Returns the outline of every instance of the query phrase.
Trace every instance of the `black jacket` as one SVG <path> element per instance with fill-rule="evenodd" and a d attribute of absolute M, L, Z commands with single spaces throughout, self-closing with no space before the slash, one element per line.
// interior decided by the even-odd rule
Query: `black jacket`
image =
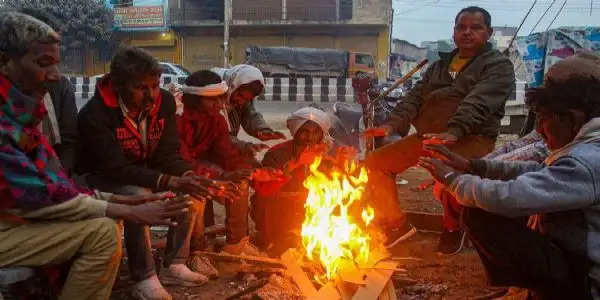
<path fill-rule="evenodd" d="M 65 170 L 70 173 L 74 169 L 79 145 L 79 137 L 77 121 L 77 110 L 74 91 L 71 83 L 67 77 L 61 76 L 60 80 L 50 86 L 49 91 L 52 101 L 60 133 L 61 142 L 53 146 Z"/>
<path fill-rule="evenodd" d="M 179 143 L 176 126 L 175 115 L 175 102 L 173 96 L 168 92 L 161 89 L 160 95 L 155 101 L 155 105 L 147 119 L 148 144 L 147 151 L 143 149 L 141 141 L 134 130 L 126 123 L 110 80 L 104 78 L 98 83 L 94 97 L 82 108 L 79 117 L 79 128 L 82 139 L 82 153 L 80 159 L 83 170 L 89 173 L 99 175 L 126 185 L 134 185 L 157 189 L 160 174 L 179 176 L 192 169 L 182 158 L 179 154 Z"/>
<path fill-rule="evenodd" d="M 457 50 L 450 53 L 440 53 L 441 59 L 433 63 L 424 74 L 422 78 L 409 92 L 406 98 L 396 106 L 387 124 L 392 126 L 399 131 L 407 128 L 413 122 L 419 134 L 448 131 L 459 138 L 466 135 L 482 135 L 494 138 L 498 135 L 501 120 L 504 115 L 505 104 L 514 89 L 515 79 L 513 65 L 509 58 L 497 51 L 488 43 L 468 64 L 454 79 L 448 74 L 448 69 L 453 56 L 457 54 Z"/>

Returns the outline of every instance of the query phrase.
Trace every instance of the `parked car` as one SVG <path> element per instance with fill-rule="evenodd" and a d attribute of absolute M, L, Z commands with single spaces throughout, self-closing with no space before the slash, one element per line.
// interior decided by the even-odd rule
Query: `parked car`
<path fill-rule="evenodd" d="M 186 69 L 182 66 L 178 64 L 169 63 L 165 62 L 160 62 L 161 68 L 162 66 L 163 75 L 185 76 L 189 76 L 191 73 Z"/>

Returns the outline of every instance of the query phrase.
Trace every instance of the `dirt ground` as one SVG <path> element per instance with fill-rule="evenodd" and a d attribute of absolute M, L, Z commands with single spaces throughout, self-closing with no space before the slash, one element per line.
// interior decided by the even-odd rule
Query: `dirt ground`
<path fill-rule="evenodd" d="M 440 233 L 420 230 L 418 234 L 410 240 L 395 247 L 392 251 L 394 256 L 408 256 L 418 258 L 422 261 L 406 261 L 401 267 L 407 269 L 406 276 L 393 281 L 398 299 L 493 299 L 502 295 L 506 288 L 490 288 L 486 283 L 485 274 L 477 253 L 471 248 L 466 249 L 457 255 L 449 257 L 441 257 L 436 254 L 435 250 Z M 218 280 L 212 280 L 204 286 L 196 288 L 187 288 L 167 287 L 175 300 L 194 299 L 216 300 L 227 299 L 254 281 L 266 278 L 270 274 L 260 273 L 249 275 L 239 271 L 235 266 L 220 263 L 216 265 L 222 274 Z M 431 187 L 425 190 L 418 190 L 419 185 L 431 182 L 431 178 L 425 170 L 415 167 L 408 170 L 397 178 L 399 198 L 403 209 L 419 214 L 424 213 L 436 215 L 441 219 L 442 209 L 440 204 L 433 199 Z M 129 279 L 125 260 L 121 267 L 121 271 L 111 299 L 130 299 L 129 292 L 133 283 Z M 288 134 L 285 128 L 285 119 L 289 112 L 273 111 L 265 114 L 265 118 L 276 129 Z M 221 206 L 216 208 L 217 219 L 223 222 L 224 218 L 224 211 Z M 498 144 L 515 138 L 511 136 L 503 136 L 499 139 Z M 243 138 L 249 140 L 254 140 L 245 134 Z M 263 299 L 256 297 L 250 299 Z M 268 145 L 277 144 L 272 142 Z"/>

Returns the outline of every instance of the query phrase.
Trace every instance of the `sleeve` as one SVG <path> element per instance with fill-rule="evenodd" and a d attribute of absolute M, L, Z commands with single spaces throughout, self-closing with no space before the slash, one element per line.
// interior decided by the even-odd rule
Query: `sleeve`
<path fill-rule="evenodd" d="M 448 131 L 459 138 L 472 132 L 474 128 L 478 128 L 488 121 L 490 115 L 503 110 L 507 100 L 514 88 L 515 82 L 515 76 L 512 62 L 507 58 L 504 57 L 489 64 L 482 73 L 475 86 L 460 104 L 455 114 L 448 122 Z"/>
<path fill-rule="evenodd" d="M 50 220 L 78 221 L 92 218 L 105 217 L 106 215 L 106 209 L 108 205 L 107 201 L 99 200 L 87 195 L 81 194 L 74 198 L 65 202 L 35 210 L 27 211 L 19 215 L 21 217 L 25 219 Z"/>
<path fill-rule="evenodd" d="M 410 89 L 406 97 L 394 108 L 385 124 L 393 127 L 396 132 L 400 132 L 409 127 L 411 122 L 417 115 L 424 100 L 426 89 L 427 91 L 432 71 L 440 62 L 439 61 L 432 64 L 423 75 L 421 80 L 416 83 L 412 89 Z"/>
<path fill-rule="evenodd" d="M 244 130 L 250 135 L 256 137 L 256 136 L 260 130 L 266 129 L 270 128 L 265 121 L 263 117 L 260 113 L 256 111 L 253 100 L 242 109 L 242 113 L 241 124 Z"/>
<path fill-rule="evenodd" d="M 234 144 L 229 133 L 226 122 L 224 118 L 215 118 L 215 129 L 217 132 L 217 138 L 214 143 L 212 151 L 214 156 L 216 156 L 220 163 L 226 171 L 230 171 L 242 169 L 249 169 L 253 166 L 247 161 L 246 157 L 238 147 L 238 146 Z"/>
<path fill-rule="evenodd" d="M 485 179 L 470 175 L 458 176 L 450 186 L 451 191 L 461 205 L 472 207 L 477 207 L 493 213 L 509 217 L 527 216 L 539 213 L 549 213 L 579 209 L 596 204 L 596 199 L 594 179 L 592 172 L 578 160 L 571 157 L 563 157 L 550 166 L 535 172 L 529 172 L 522 175 L 513 180 L 505 181 Z"/>
<path fill-rule="evenodd" d="M 527 135 L 510 142 L 504 144 L 496 149 L 492 152 L 485 156 L 485 159 L 493 159 L 500 156 L 507 154 L 514 151 L 518 149 L 537 142 L 542 141 L 542 138 L 535 130 Z"/>
<path fill-rule="evenodd" d="M 84 151 L 82 155 L 89 164 L 90 171 L 124 184 L 136 185 L 148 188 L 156 188 L 159 177 L 161 173 L 155 170 L 137 165 L 126 158 L 115 136 L 115 133 L 106 115 L 101 113 L 95 113 L 94 117 L 88 116 L 94 112 L 91 110 L 83 110 L 78 121 L 82 145 L 84 146 Z M 93 109 L 98 107 L 93 108 L 88 104 L 87 109 Z"/>
<path fill-rule="evenodd" d="M 175 104 L 174 99 L 168 92 L 161 90 L 162 96 L 163 106 L 165 110 L 165 127 L 155 153 L 152 156 L 152 166 L 163 173 L 174 176 L 181 176 L 193 168 L 184 160 L 180 154 L 180 146 L 176 123 Z"/>
<path fill-rule="evenodd" d="M 59 92 L 54 96 L 58 99 L 53 99 L 55 107 L 58 111 L 58 123 L 62 142 L 54 147 L 59 157 L 64 168 L 70 173 L 75 167 L 75 164 L 77 160 L 76 156 L 78 152 L 79 142 L 79 134 L 77 122 L 77 108 L 76 106 L 74 90 L 68 78 L 63 76 L 59 84 Z"/>
<path fill-rule="evenodd" d="M 525 173 L 538 171 L 544 168 L 546 165 L 532 161 L 513 161 L 499 160 L 479 159 L 471 160 L 472 173 L 484 178 L 502 180 L 511 180 Z"/>

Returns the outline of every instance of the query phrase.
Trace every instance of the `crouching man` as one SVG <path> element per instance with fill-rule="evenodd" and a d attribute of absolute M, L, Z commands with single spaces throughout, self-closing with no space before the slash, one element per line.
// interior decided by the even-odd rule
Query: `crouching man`
<path fill-rule="evenodd" d="M 435 179 L 445 185 L 464 208 L 462 221 L 482 260 L 492 285 L 517 286 L 533 290 L 544 299 L 600 299 L 600 233 L 600 193 L 600 98 L 600 58 L 590 54 L 580 54 L 558 63 L 551 68 L 545 86 L 528 92 L 528 104 L 537 113 L 536 127 L 552 153 L 543 163 L 490 160 L 467 160 L 439 145 L 424 146 L 434 158 L 422 157 L 419 164 L 428 169 Z M 516 217 L 534 215 L 527 226 Z"/>
<path fill-rule="evenodd" d="M 1 13 L 0 19 L 0 268 L 15 267 L 44 267 L 70 264 L 68 275 L 58 299 L 109 299 L 118 270 L 121 256 L 121 235 L 116 224 L 110 217 L 140 224 L 173 225 L 169 218 L 174 218 L 185 212 L 189 203 L 175 200 L 163 201 L 169 194 L 153 194 L 131 197 L 100 193 L 93 195 L 82 192 L 66 175 L 54 150 L 39 129 L 40 122 L 46 115 L 43 102 L 49 86 L 60 79 L 57 67 L 60 57 L 59 49 L 60 37 L 51 27 L 32 17 L 17 13 Z"/>
<path fill-rule="evenodd" d="M 202 195 L 207 190 L 201 186 L 208 184 L 212 195 L 231 198 L 233 185 L 215 182 L 196 176 L 191 167 L 180 157 L 175 118 L 175 102 L 170 93 L 159 88 L 161 68 L 156 59 L 144 50 L 137 48 L 123 48 L 112 59 L 110 73 L 100 80 L 94 96 L 81 111 L 79 117 L 79 126 L 82 142 L 83 154 L 80 158 L 83 169 L 90 174 L 86 179 L 91 186 L 102 191 L 133 195 L 146 194 L 156 191 L 169 190 L 190 194 L 199 201 L 205 200 Z M 131 277 L 136 283 L 132 293 L 140 299 L 167 299 L 171 298 L 158 280 L 150 247 L 148 227 L 137 223 L 125 222 L 124 231 Z M 171 227 L 169 231 L 165 262 L 168 267 L 160 276 L 164 284 L 195 286 L 205 283 L 208 279 L 203 275 L 190 271 L 185 264 L 189 254 L 190 225 L 194 223 L 195 213 L 191 212 L 181 219 L 177 227 Z"/>

